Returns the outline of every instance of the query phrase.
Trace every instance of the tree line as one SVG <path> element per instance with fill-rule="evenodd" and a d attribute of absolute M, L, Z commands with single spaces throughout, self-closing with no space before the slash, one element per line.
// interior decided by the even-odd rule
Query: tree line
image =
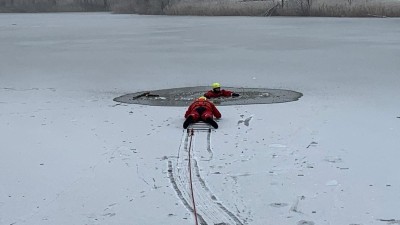
<path fill-rule="evenodd" d="M 163 14 L 164 9 L 172 0 L 0 0 L 0 12 L 69 12 L 67 11 L 73 12 L 110 11 L 118 13 L 128 13 L 151 14 Z"/>
<path fill-rule="evenodd" d="M 224 16 L 322 16 L 345 17 L 362 17 L 369 16 L 386 17 L 384 16 L 396 17 L 400 17 L 400 1 L 378 0 L 235 0 L 237 1 L 229 0 L 0 0 L 0 12 L 61 12 L 76 11 L 80 12 L 101 11 L 110 11 L 114 13 L 153 14 L 178 15 Z"/>
<path fill-rule="evenodd" d="M 110 0 L 0 0 L 0 12 L 54 12 L 77 11 L 110 11 Z"/>

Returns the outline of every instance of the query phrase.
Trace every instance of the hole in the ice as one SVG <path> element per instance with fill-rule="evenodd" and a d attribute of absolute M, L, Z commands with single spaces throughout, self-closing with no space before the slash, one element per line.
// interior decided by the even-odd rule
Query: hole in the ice
<path fill-rule="evenodd" d="M 199 97 L 206 93 L 210 88 L 207 86 L 198 86 L 196 87 L 190 87 L 166 89 L 159 90 L 145 91 L 127 94 L 114 99 L 114 101 L 131 104 L 138 104 L 156 106 L 188 106 L 194 99 Z M 237 105 L 260 104 L 266 104 L 281 103 L 295 101 L 302 97 L 302 93 L 290 90 L 259 88 L 246 88 L 224 87 L 224 89 L 232 91 L 241 95 L 239 97 L 219 98 L 211 100 L 217 105 L 223 106 L 226 105 Z"/>

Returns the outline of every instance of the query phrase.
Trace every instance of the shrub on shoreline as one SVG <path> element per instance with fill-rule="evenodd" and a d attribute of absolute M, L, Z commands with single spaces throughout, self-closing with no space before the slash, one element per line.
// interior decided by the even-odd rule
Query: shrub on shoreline
<path fill-rule="evenodd" d="M 217 2 L 193 2 L 195 3 L 187 2 L 183 2 L 167 7 L 164 11 L 166 15 L 185 15 L 208 16 L 261 16 L 265 13 L 267 9 L 273 6 L 273 2 L 261 1 L 242 2 L 222 1 Z"/>
<path fill-rule="evenodd" d="M 336 5 L 332 6 L 323 4 L 323 5 L 316 7 L 312 9 L 310 14 L 311 16 L 330 17 L 400 17 L 400 1 L 398 4 L 388 5 L 380 3 L 372 3 L 368 5 L 354 5 L 350 6 Z"/>
<path fill-rule="evenodd" d="M 373 1 L 367 2 L 368 0 L 361 1 L 347 0 L 333 4 L 331 2 L 304 0 L 292 0 L 250 1 L 225 1 L 208 1 L 186 2 L 181 2 L 168 6 L 164 11 L 166 15 L 182 15 L 205 16 L 303 16 L 326 17 L 400 17 L 400 1 L 394 2 L 384 3 L 380 1 Z"/>

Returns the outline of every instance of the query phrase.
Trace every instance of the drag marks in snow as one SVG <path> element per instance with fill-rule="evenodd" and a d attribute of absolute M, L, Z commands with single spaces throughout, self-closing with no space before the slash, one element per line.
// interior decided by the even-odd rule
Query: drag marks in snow
<path fill-rule="evenodd" d="M 290 211 L 298 213 L 302 213 L 299 209 L 299 205 L 300 201 L 305 199 L 305 196 L 299 196 L 291 207 L 290 210 Z"/>
<path fill-rule="evenodd" d="M 175 191 L 182 202 L 187 209 L 192 213 L 194 213 L 194 209 L 189 202 L 190 202 L 190 198 L 188 198 L 188 195 L 190 195 L 188 190 L 184 190 L 188 188 L 188 185 L 183 182 L 182 181 L 182 177 L 176 178 L 175 179 L 174 171 L 177 171 L 177 168 L 174 168 L 171 161 L 168 161 L 168 175 Z M 198 219 L 199 220 L 201 225 L 205 225 L 206 223 L 201 215 L 197 215 Z M 186 175 L 186 178 L 188 178 L 188 175 Z"/>
<path fill-rule="evenodd" d="M 195 212 L 192 202 L 192 197 L 194 198 L 197 215 L 197 217 L 201 225 L 243 225 L 239 218 L 220 202 L 217 197 L 208 187 L 201 175 L 201 169 L 198 163 L 198 158 L 208 158 L 208 160 L 212 160 L 212 151 L 210 142 L 211 140 L 210 132 L 195 131 L 192 138 L 193 144 L 189 147 L 189 134 L 184 132 L 176 162 L 168 161 L 168 173 L 170 181 L 171 182 L 176 193 L 186 208 L 193 213 Z M 190 170 L 193 174 L 192 181 L 194 196 L 191 195 L 190 182 Z M 188 167 L 189 163 L 189 152 L 192 161 L 191 168 Z M 207 152 L 208 157 L 203 156 L 204 152 Z M 191 146 L 191 151 L 188 150 Z"/>
<path fill-rule="evenodd" d="M 207 150 L 209 154 L 209 157 L 207 161 L 211 161 L 213 157 L 213 154 L 211 146 L 211 132 L 207 132 Z"/>

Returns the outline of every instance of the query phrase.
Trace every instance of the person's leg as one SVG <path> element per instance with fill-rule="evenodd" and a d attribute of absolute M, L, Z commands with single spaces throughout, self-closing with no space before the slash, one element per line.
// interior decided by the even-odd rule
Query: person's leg
<path fill-rule="evenodd" d="M 213 120 L 213 115 L 209 113 L 205 112 L 201 117 L 202 120 L 207 123 L 214 127 L 216 129 L 218 128 L 218 124 Z"/>
<path fill-rule="evenodd" d="M 186 119 L 183 124 L 183 128 L 186 129 L 189 125 L 198 121 L 200 116 L 199 115 L 196 111 L 193 111 Z"/>

